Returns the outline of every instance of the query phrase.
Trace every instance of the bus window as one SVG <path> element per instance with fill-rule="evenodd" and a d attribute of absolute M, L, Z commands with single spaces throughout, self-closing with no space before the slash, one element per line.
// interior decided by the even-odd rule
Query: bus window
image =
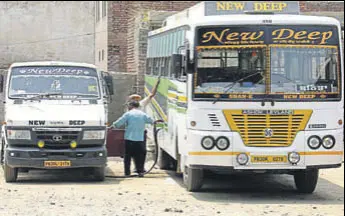
<path fill-rule="evenodd" d="M 153 73 L 151 73 L 155 76 L 158 76 L 159 74 L 159 68 L 160 70 L 159 63 L 159 58 L 154 58 L 153 61 L 154 68 L 153 69 Z"/>

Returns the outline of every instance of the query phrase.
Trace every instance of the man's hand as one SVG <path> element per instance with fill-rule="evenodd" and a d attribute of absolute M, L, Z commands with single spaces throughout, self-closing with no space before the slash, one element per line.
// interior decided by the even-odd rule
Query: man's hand
<path fill-rule="evenodd" d="M 150 98 L 152 98 L 156 95 L 158 87 L 160 83 L 160 77 L 159 75 L 158 80 L 152 91 L 151 95 L 150 93 Z"/>

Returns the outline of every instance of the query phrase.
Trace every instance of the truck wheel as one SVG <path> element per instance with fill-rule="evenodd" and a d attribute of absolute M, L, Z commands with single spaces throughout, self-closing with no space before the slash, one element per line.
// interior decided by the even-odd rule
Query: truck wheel
<path fill-rule="evenodd" d="M 5 180 L 7 183 L 14 182 L 16 182 L 18 175 L 18 168 L 14 168 L 10 167 L 6 164 L 6 161 L 4 165 L 4 170 Z"/>
<path fill-rule="evenodd" d="M 299 192 L 309 194 L 313 193 L 316 187 L 318 181 L 319 171 L 318 169 L 309 169 L 311 170 L 300 171 L 294 174 L 294 176 L 295 184 Z"/>
<path fill-rule="evenodd" d="M 104 181 L 105 179 L 105 167 L 96 167 L 98 168 L 93 168 L 93 174 L 95 181 Z"/>
<path fill-rule="evenodd" d="M 186 187 L 187 191 L 193 192 L 197 191 L 202 187 L 203 181 L 203 174 L 204 174 L 202 169 L 198 169 L 186 167 L 184 170 L 183 175 L 183 180 Z"/>
<path fill-rule="evenodd" d="M 157 165 L 158 165 L 160 169 L 164 170 L 169 169 L 170 163 L 170 156 L 161 148 L 159 148 L 158 153 L 158 158 Z"/>

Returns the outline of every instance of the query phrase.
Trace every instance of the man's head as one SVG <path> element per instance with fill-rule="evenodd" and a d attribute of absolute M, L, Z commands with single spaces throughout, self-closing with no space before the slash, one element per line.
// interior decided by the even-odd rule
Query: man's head
<path fill-rule="evenodd" d="M 137 108 L 141 105 L 140 104 L 139 102 L 135 100 L 132 100 L 128 102 L 128 106 L 129 110 L 134 109 L 132 108 Z"/>
<path fill-rule="evenodd" d="M 139 101 L 143 98 L 139 95 L 137 94 L 133 94 L 129 96 L 129 100 L 134 100 Z"/>

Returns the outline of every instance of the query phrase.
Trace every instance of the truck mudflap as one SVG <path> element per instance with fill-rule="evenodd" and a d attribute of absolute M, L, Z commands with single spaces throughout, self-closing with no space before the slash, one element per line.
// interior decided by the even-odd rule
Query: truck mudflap
<path fill-rule="evenodd" d="M 43 150 L 28 148 L 24 149 L 11 147 L 6 150 L 5 161 L 8 166 L 14 168 L 26 168 L 49 169 L 62 169 L 71 168 L 94 167 L 102 167 L 106 166 L 107 160 L 107 152 L 105 146 L 100 147 L 83 149 L 69 150 Z"/>

